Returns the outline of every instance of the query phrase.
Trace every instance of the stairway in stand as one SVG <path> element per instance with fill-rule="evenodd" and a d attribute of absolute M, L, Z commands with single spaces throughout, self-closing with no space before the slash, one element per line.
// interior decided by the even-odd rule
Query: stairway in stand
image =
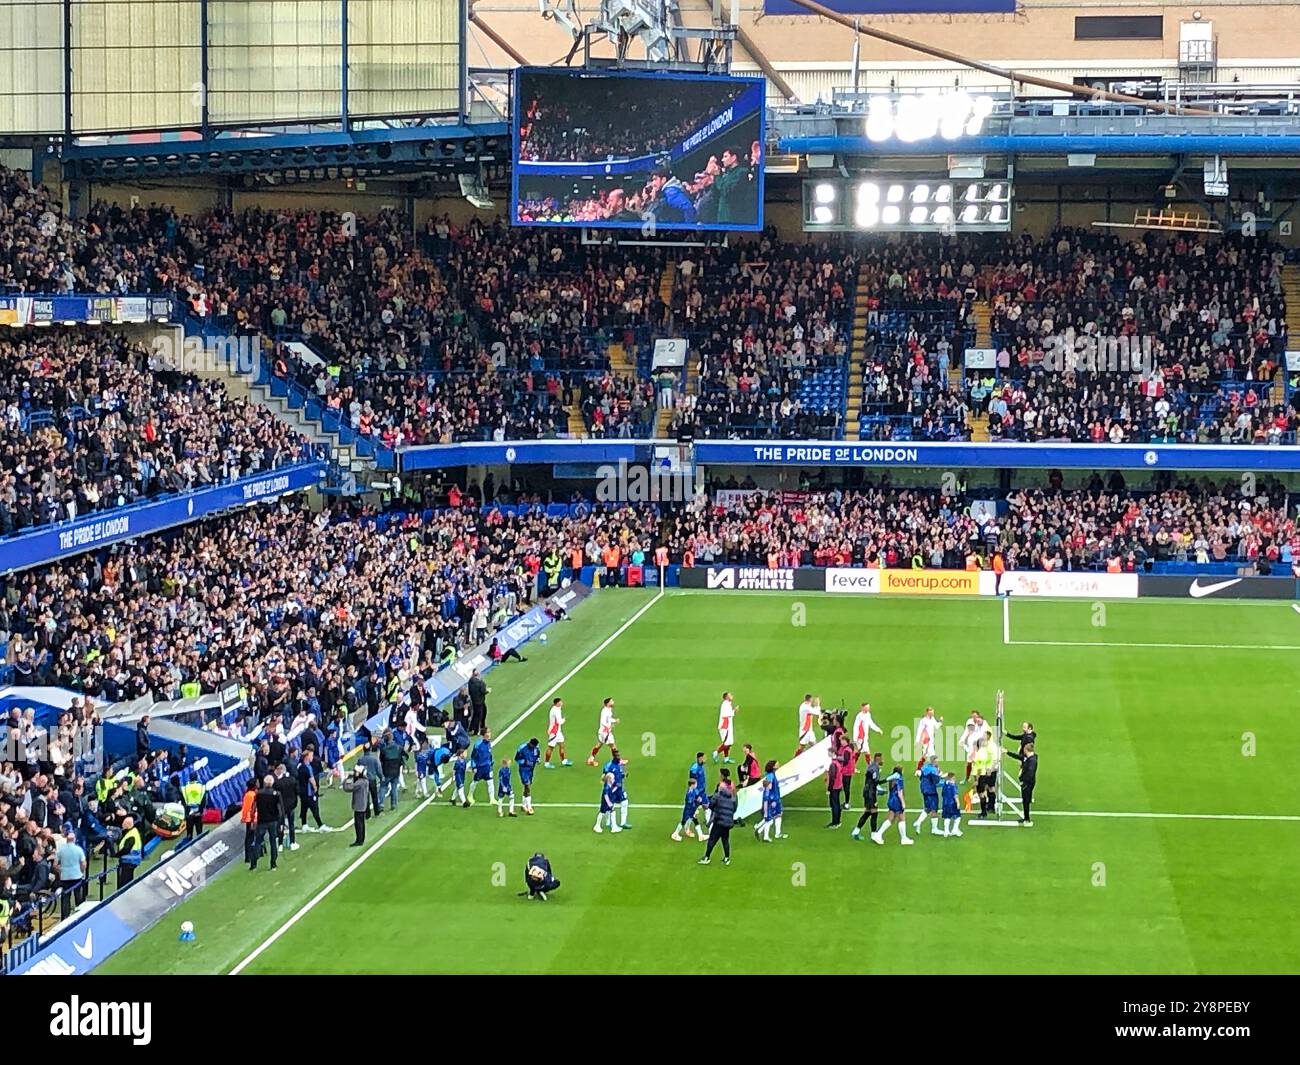
<path fill-rule="evenodd" d="M 1286 304 L 1286 323 L 1288 335 L 1288 347 L 1293 348 L 1295 344 L 1300 343 L 1300 266 L 1293 264 L 1285 264 L 1282 270 L 1282 286 Z"/>
<path fill-rule="evenodd" d="M 976 323 L 976 334 L 973 347 L 987 349 L 993 347 L 991 328 L 991 305 L 986 298 L 979 298 L 972 307 Z M 971 430 L 971 438 L 973 442 L 982 442 L 990 440 L 987 413 L 972 413 L 970 418 Z M 962 388 L 964 352 L 957 352 L 950 370 L 950 388 L 959 392 Z"/>
<path fill-rule="evenodd" d="M 665 266 L 660 280 L 659 295 L 665 305 L 671 307 L 672 295 L 675 284 L 677 267 L 675 262 L 669 261 Z"/>
<path fill-rule="evenodd" d="M 864 382 L 863 377 L 864 364 L 868 335 L 869 296 L 868 291 L 868 268 L 865 263 L 860 268 L 855 291 L 855 307 L 851 334 L 850 357 L 847 378 L 847 391 L 844 432 L 845 440 L 860 441 Z"/>

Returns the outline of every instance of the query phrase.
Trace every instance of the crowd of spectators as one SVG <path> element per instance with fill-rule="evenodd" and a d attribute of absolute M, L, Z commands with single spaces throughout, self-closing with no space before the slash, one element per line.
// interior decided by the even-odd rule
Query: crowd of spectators
<path fill-rule="evenodd" d="M 1108 481 L 1096 473 L 1084 487 L 1065 490 L 1054 476 L 1046 486 L 1013 489 L 997 514 L 971 510 L 966 493 L 947 495 L 936 489 L 894 487 L 885 475 L 877 486 L 853 490 L 728 494 L 728 505 L 699 508 L 674 516 L 665 535 L 675 560 L 689 553 L 697 564 L 729 562 L 783 567 L 839 565 L 960 569 L 987 566 L 999 551 L 1006 569 L 1140 570 L 1150 562 L 1235 562 L 1258 565 L 1263 573 L 1279 565 L 1300 564 L 1300 530 L 1288 513 L 1286 492 L 1279 484 L 1264 484 L 1255 496 L 1243 496 L 1241 482 L 1184 481 L 1142 491 L 1127 490 L 1116 474 Z"/>
<path fill-rule="evenodd" d="M 1282 252 L 1262 240 L 1221 240 L 1213 244 L 1179 235 L 1133 241 L 1076 230 L 1062 230 L 1037 243 L 1024 242 L 1024 260 L 999 263 L 988 276 L 1000 380 L 992 387 L 977 380 L 982 395 L 972 398 L 989 411 L 990 434 L 994 439 L 1270 443 L 1293 440 L 1298 416 L 1283 403 L 1278 370 L 1286 348 L 1286 310 L 1281 281 Z"/>
<path fill-rule="evenodd" d="M 229 397 L 222 383 L 179 372 L 151 368 L 149 351 L 117 334 L 55 328 L 0 338 L 0 536 L 152 497 L 217 484 L 302 458 L 306 441 L 260 407 Z"/>
<path fill-rule="evenodd" d="M 612 78 L 550 78 L 529 98 L 521 113 L 520 158 L 529 161 L 571 161 L 628 158 L 663 154 L 737 100 L 747 87 L 742 84 L 708 81 L 679 80 L 671 84 L 672 106 L 665 106 L 664 83 Z"/>
<path fill-rule="evenodd" d="M 514 210 L 521 223 L 615 223 L 668 228 L 757 226 L 760 220 L 759 197 L 763 147 L 758 139 L 743 140 L 757 133 L 757 119 L 735 130 L 736 141 L 710 154 L 674 162 L 660 162 L 638 173 L 624 174 L 617 185 L 604 178 L 560 176 L 529 177 Z"/>
<path fill-rule="evenodd" d="M 906 237 L 848 245 L 779 245 L 771 236 L 687 255 L 668 304 L 659 295 L 668 252 L 640 247 L 586 246 L 573 235 L 436 218 L 419 233 L 395 210 L 360 218 L 327 211 L 217 209 L 192 218 L 163 206 L 95 204 L 75 222 L 22 174 L 0 171 L 6 227 L 0 234 L 0 283 L 21 291 L 163 291 L 179 295 L 210 327 L 302 340 L 322 361 L 302 360 L 278 346 L 274 366 L 362 432 L 390 442 L 526 437 L 566 432 L 566 407 L 576 402 L 590 430 L 622 403 L 617 391 L 594 402 L 585 377 L 607 371 L 610 341 L 656 331 L 690 334 L 707 367 L 697 397 L 680 396 L 674 424 L 710 435 L 840 436 L 847 369 L 849 300 L 860 264 L 869 327 L 862 368 L 861 438 L 967 439 L 974 418 L 986 416 L 991 440 L 1292 442 L 1300 415 L 1283 401 L 1279 370 L 1287 342 L 1280 250 L 1263 240 L 1148 234 L 1136 240 L 1090 230 L 1060 229 L 1047 236 Z M 1067 362 L 1060 353 L 1110 335 L 1139 345 L 1141 367 L 1117 370 Z M 996 366 L 962 375 L 952 371 L 975 338 L 977 301 L 990 300 Z"/>
<path fill-rule="evenodd" d="M 903 239 L 863 250 L 871 330 L 865 365 L 862 436 L 966 439 L 970 414 L 987 415 L 990 439 L 1108 442 L 1139 441 L 1263 443 L 1291 442 L 1300 417 L 1282 402 L 1278 370 L 1286 345 L 1285 306 L 1281 283 L 1282 251 L 1268 242 L 1148 234 L 1138 241 L 1086 230 L 1062 228 L 1040 240 L 1027 235 Z M 951 368 L 977 337 L 975 302 L 989 300 L 996 366 L 967 372 L 961 389 L 952 388 Z"/>
<path fill-rule="evenodd" d="M 651 514 L 625 515 L 603 510 L 558 523 L 539 516 L 501 518 L 462 507 L 440 513 L 427 523 L 418 517 L 386 524 L 364 514 L 321 512 L 279 504 L 227 518 L 188 526 L 173 535 L 155 537 L 7 577 L 0 615 L 0 641 L 7 637 L 17 684 L 47 683 L 75 689 L 110 703 L 151 693 L 156 699 L 178 698 L 182 685 L 196 683 L 206 692 L 236 678 L 247 690 L 258 713 L 285 712 L 303 700 L 328 718 L 338 704 L 366 698 L 402 671 L 440 662 L 483 637 L 532 599 L 543 552 L 552 547 L 598 555 L 611 538 L 626 544 L 653 529 Z"/>
<path fill-rule="evenodd" d="M 576 238 L 561 234 L 541 235 L 474 223 L 459 230 L 438 219 L 426 235 L 446 250 L 434 274 L 420 273 L 421 283 L 433 283 L 442 293 L 441 306 L 433 315 L 397 293 L 380 311 L 387 339 L 373 347 L 349 349 L 327 337 L 325 325 L 312 328 L 313 347 L 326 355 L 321 362 L 306 362 L 281 345 L 273 359 L 274 371 L 317 397 L 357 432 L 394 444 L 548 436 L 568 432 L 567 404 L 592 395 L 588 379 L 607 380 L 609 342 L 620 339 L 631 345 L 635 330 L 664 323 L 667 309 L 657 290 L 664 266 L 663 253 L 650 249 L 582 249 Z"/>
<path fill-rule="evenodd" d="M 850 299 L 857 272 L 857 252 L 849 246 L 836 244 L 788 244 L 766 237 L 729 248 L 703 249 L 678 264 L 671 304 L 675 321 L 700 355 L 699 397 L 688 412 L 700 436 L 830 437 L 841 430 L 851 314 Z M 685 410 L 675 418 L 679 427 L 688 420 Z"/>

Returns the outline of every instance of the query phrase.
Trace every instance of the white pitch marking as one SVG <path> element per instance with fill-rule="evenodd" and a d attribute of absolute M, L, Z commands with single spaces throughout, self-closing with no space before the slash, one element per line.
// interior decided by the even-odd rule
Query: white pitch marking
<path fill-rule="evenodd" d="M 1131 642 L 1021 640 L 1013 640 L 1010 645 L 1019 646 L 1092 647 L 1112 648 L 1193 649 L 1225 650 L 1276 651 L 1299 651 L 1300 646 L 1294 645 L 1227 644 L 1188 643 Z"/>
<path fill-rule="evenodd" d="M 1300 815 L 1238 814 L 1120 811 L 1048 811 L 1035 808 L 1033 812 L 1034 816 L 1051 816 L 1093 818 L 1201 820 L 1283 822 L 1300 822 Z M 596 809 L 595 803 L 535 803 L 535 809 Z M 630 809 L 680 811 L 682 804 L 646 803 L 630 803 Z M 786 811 L 826 813 L 826 807 L 801 807 L 787 806 Z"/>

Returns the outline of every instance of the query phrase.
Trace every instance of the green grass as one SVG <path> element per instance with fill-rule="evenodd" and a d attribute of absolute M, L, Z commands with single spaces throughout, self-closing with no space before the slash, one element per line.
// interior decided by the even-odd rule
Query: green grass
<path fill-rule="evenodd" d="M 667 594 L 562 687 L 574 768 L 538 773 L 536 817 L 501 821 L 485 803 L 465 811 L 440 802 L 420 811 L 247 967 L 246 972 L 607 972 L 613 958 L 625 972 L 697 971 L 702 961 L 767 972 L 1044 972 L 1157 973 L 1294 971 L 1300 956 L 1300 926 L 1275 919 L 1300 875 L 1300 809 L 1289 781 L 1292 747 L 1287 729 L 1300 683 L 1293 648 L 1300 645 L 1300 620 L 1286 603 L 1108 602 L 1019 601 L 1012 606 L 1012 640 L 1107 645 L 1004 644 L 1000 601 L 678 592 Z M 1041 764 L 1033 830 L 969 828 L 961 840 L 931 839 L 926 828 L 912 848 L 852 843 L 847 828 L 826 832 L 825 795 L 814 785 L 787 798 L 786 841 L 764 847 L 739 829 L 732 866 L 697 867 L 698 844 L 670 840 L 694 751 L 713 748 L 718 698 L 725 687 L 737 696 L 737 740 L 753 742 L 761 759 L 792 754 L 796 704 L 807 689 L 827 703 L 871 701 L 889 754 L 927 703 L 959 727 L 974 706 L 991 711 L 995 690 L 1005 689 L 1008 721 L 1033 720 L 1039 731 Z M 307 837 L 276 873 L 234 867 L 100 967 L 99 972 L 228 972 L 357 858 L 348 833 Z M 596 595 L 521 664 L 493 672 L 492 718 L 500 731 L 650 600 L 650 593 L 613 589 Z M 599 775 L 583 764 L 603 696 L 616 696 L 635 829 L 618 837 L 591 833 Z M 565 886 L 545 905 L 518 900 L 522 862 L 536 848 L 549 853 Z M 497 755 L 544 731 L 541 707 L 510 733 Z M 1101 816 L 1097 813 L 1243 814 L 1245 820 Z M 324 810 L 333 825 L 348 820 L 341 795 L 329 795 Z M 175 929 L 186 918 L 196 925 L 197 942 L 178 944 Z M 371 830 L 371 848 L 392 826 L 387 816 Z M 1129 646 L 1146 643 L 1223 644 L 1180 648 Z"/>

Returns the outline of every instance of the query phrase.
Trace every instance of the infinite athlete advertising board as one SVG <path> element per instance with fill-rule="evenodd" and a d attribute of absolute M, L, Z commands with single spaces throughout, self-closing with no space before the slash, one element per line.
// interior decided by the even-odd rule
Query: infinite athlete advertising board
<path fill-rule="evenodd" d="M 515 71 L 511 222 L 517 225 L 634 229 L 649 237 L 661 230 L 758 231 L 762 226 L 765 80 L 641 71 L 569 70 L 522 68 Z"/>

